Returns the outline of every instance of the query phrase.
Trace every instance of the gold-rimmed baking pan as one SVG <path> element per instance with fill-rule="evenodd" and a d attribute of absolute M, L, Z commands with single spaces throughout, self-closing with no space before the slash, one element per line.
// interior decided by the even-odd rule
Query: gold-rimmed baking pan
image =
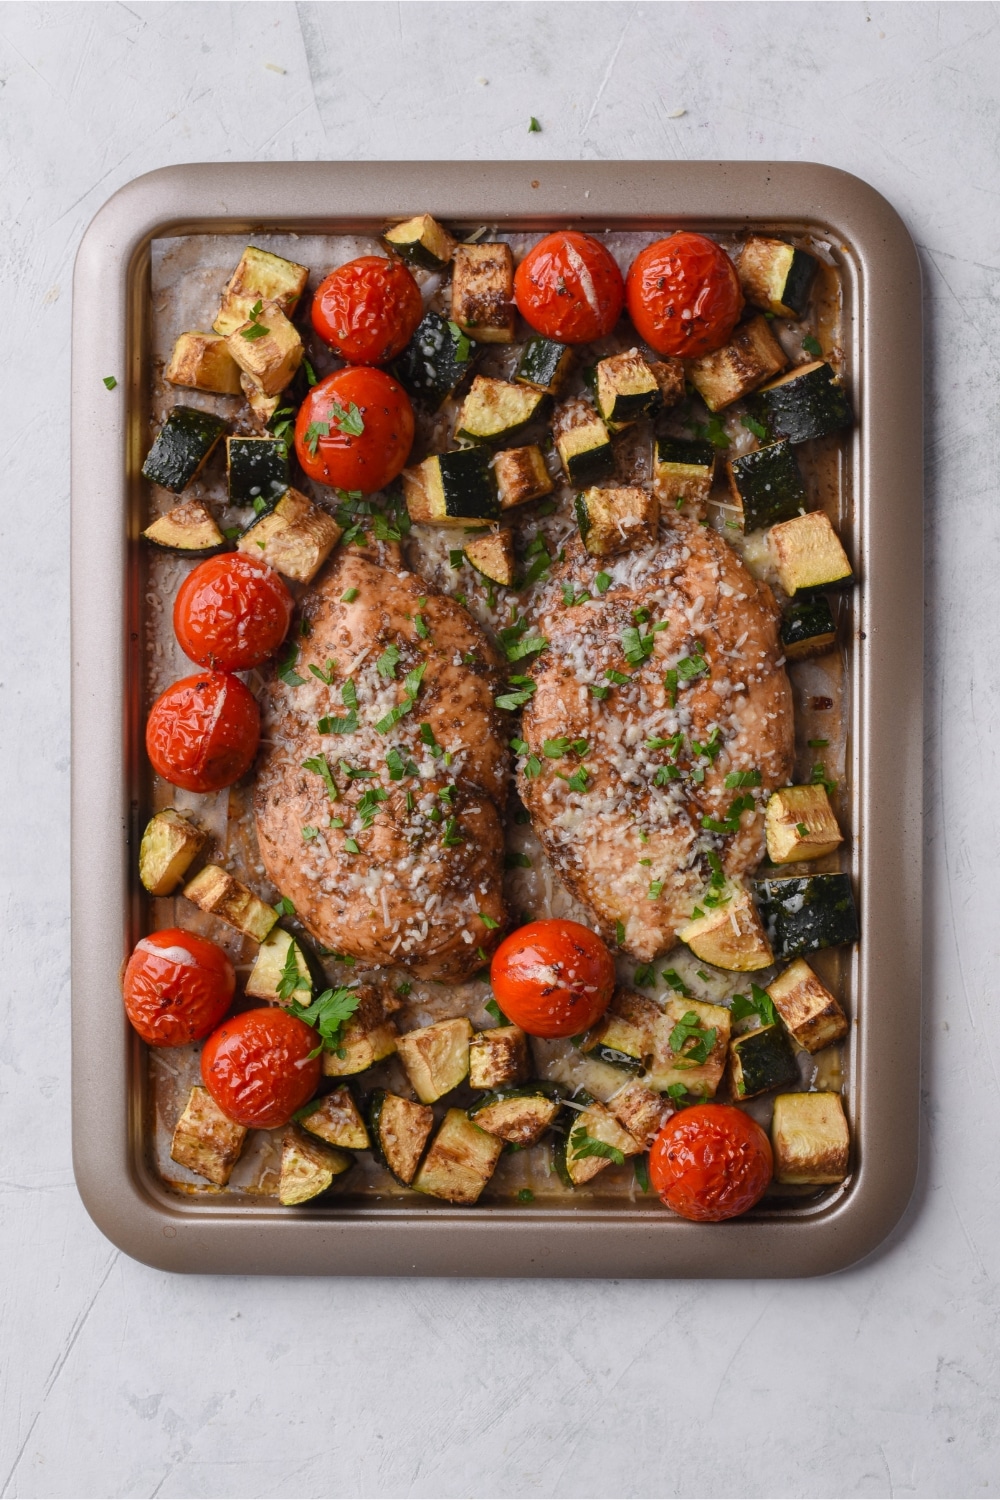
<path fill-rule="evenodd" d="M 220 1273 L 397 1274 L 548 1276 L 792 1276 L 834 1272 L 870 1253 L 898 1222 L 911 1194 L 916 1168 L 919 1086 L 922 708 L 920 279 L 915 247 L 891 206 L 864 182 L 828 167 L 798 163 L 476 163 L 203 164 L 155 171 L 122 189 L 94 218 L 79 251 L 74 288 L 72 430 L 73 798 L 72 802 L 74 1158 L 80 1193 L 99 1228 L 130 1255 L 164 1269 Z M 859 578 L 844 649 L 848 683 L 845 774 L 851 842 L 846 864 L 855 886 L 863 936 L 841 965 L 853 1026 L 845 1061 L 845 1099 L 854 1139 L 851 1175 L 839 1189 L 807 1199 L 768 1199 L 750 1217 L 720 1225 L 695 1225 L 671 1216 L 650 1198 L 543 1196 L 530 1205 L 500 1200 L 461 1210 L 410 1196 L 356 1195 L 302 1211 L 254 1195 L 181 1193 L 157 1172 L 152 1151 L 146 1054 L 123 1017 L 118 978 L 122 959 L 150 924 L 136 869 L 136 833 L 148 808 L 142 753 L 144 569 L 139 539 L 147 505 L 140 473 L 149 429 L 152 358 L 151 268 L 154 242 L 191 236 L 371 234 L 389 220 L 427 211 L 449 222 L 531 230 L 568 225 L 596 231 L 769 230 L 823 236 L 836 256 L 843 292 L 841 346 L 858 422 L 845 451 L 843 531 Z"/>

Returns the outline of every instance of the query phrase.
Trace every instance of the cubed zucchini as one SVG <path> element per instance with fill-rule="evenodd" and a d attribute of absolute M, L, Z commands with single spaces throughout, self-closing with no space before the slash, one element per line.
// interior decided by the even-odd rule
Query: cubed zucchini
<path fill-rule="evenodd" d="M 501 509 L 505 510 L 523 504 L 551 493 L 555 484 L 549 473 L 541 450 L 534 445 L 503 450 L 495 454 L 494 471 L 498 489 Z"/>
<path fill-rule="evenodd" d="M 208 864 L 183 888 L 183 895 L 202 910 L 218 918 L 259 943 L 263 942 L 277 921 L 278 914 L 273 907 L 262 901 L 232 875 L 217 865 Z"/>
<path fill-rule="evenodd" d="M 657 498 L 639 486 L 611 488 L 593 487 L 578 493 L 575 498 L 575 513 L 584 547 L 594 557 L 607 557 L 629 550 L 653 546 L 657 540 L 660 511 Z"/>
<path fill-rule="evenodd" d="M 458 327 L 434 312 L 429 310 L 424 316 L 410 342 L 395 361 L 394 371 L 402 386 L 413 397 L 422 400 L 435 411 L 472 370 L 476 351 Z"/>
<path fill-rule="evenodd" d="M 384 245 L 408 263 L 430 271 L 441 271 L 449 264 L 457 242 L 430 214 L 422 214 L 386 229 L 381 236 Z"/>
<path fill-rule="evenodd" d="M 324 1075 L 330 1077 L 347 1077 L 357 1075 L 396 1052 L 398 1036 L 395 1024 L 387 1013 L 381 995 L 373 986 L 363 985 L 358 988 L 359 1003 L 353 1015 L 344 1026 L 336 1050 L 324 1050 L 322 1057 Z"/>
<path fill-rule="evenodd" d="M 173 1134 L 170 1154 L 173 1161 L 219 1186 L 227 1185 L 248 1133 L 246 1127 L 233 1122 L 223 1113 L 205 1087 L 196 1086 L 191 1089 L 186 1106 L 178 1121 Z"/>
<path fill-rule="evenodd" d="M 782 240 L 751 234 L 737 257 L 736 268 L 744 295 L 749 303 L 773 315 L 793 319 L 802 319 L 807 311 L 810 291 L 820 263 L 811 254 Z"/>
<path fill-rule="evenodd" d="M 497 1088 L 484 1095 L 469 1108 L 469 1116 L 479 1127 L 502 1141 L 525 1148 L 535 1144 L 556 1119 L 562 1104 L 562 1093 L 558 1086 L 550 1083 L 537 1083 L 518 1087 Z"/>
<path fill-rule="evenodd" d="M 849 875 L 844 872 L 759 880 L 754 883 L 755 897 L 776 959 L 792 959 L 828 947 L 856 942 L 859 934 L 857 914 Z"/>
<path fill-rule="evenodd" d="M 687 377 L 712 412 L 716 412 L 745 396 L 784 369 L 788 363 L 788 359 L 763 316 L 757 316 L 737 328 L 729 344 L 711 353 L 686 362 Z"/>
<path fill-rule="evenodd" d="M 274 301 L 284 313 L 291 314 L 308 282 L 308 268 L 252 246 L 247 246 L 239 263 L 225 290 L 219 312 L 213 324 L 216 333 L 227 336 L 246 323 L 256 302 Z"/>
<path fill-rule="evenodd" d="M 429 1150 L 412 1183 L 414 1190 L 458 1204 L 470 1205 L 476 1202 L 493 1173 L 503 1148 L 503 1141 L 487 1133 L 474 1124 L 461 1109 L 449 1109 L 446 1114 Z"/>
<path fill-rule="evenodd" d="M 295 1206 L 312 1199 L 330 1188 L 335 1179 L 343 1175 L 353 1164 L 354 1158 L 346 1152 L 313 1138 L 293 1124 L 287 1127 L 282 1143 L 278 1193 L 279 1202 L 284 1206 Z"/>
<path fill-rule="evenodd" d="M 789 1086 L 798 1081 L 799 1075 L 794 1050 L 786 1032 L 781 1024 L 770 1024 L 745 1033 L 731 1040 L 729 1045 L 730 1063 L 730 1084 L 734 1097 L 740 1099 L 751 1098 L 776 1088 Z"/>
<path fill-rule="evenodd" d="M 513 539 L 509 532 L 502 531 L 471 539 L 467 542 L 464 549 L 468 561 L 480 575 L 505 587 L 513 586 L 515 571 L 515 563 Z"/>
<path fill-rule="evenodd" d="M 250 318 L 227 337 L 227 344 L 234 360 L 266 396 L 271 397 L 283 391 L 293 378 L 303 358 L 304 348 L 298 331 L 275 302 L 264 302 L 256 318 Z"/>
<path fill-rule="evenodd" d="M 241 388 L 249 408 L 252 423 L 261 435 L 268 435 L 268 426 L 284 398 L 282 393 L 266 395 L 246 373 L 242 372 L 240 378 Z"/>
<path fill-rule="evenodd" d="M 607 1106 L 619 1122 L 635 1140 L 641 1150 L 646 1151 L 672 1108 L 660 1094 L 637 1079 L 631 1079 L 607 1101 Z"/>
<path fill-rule="evenodd" d="M 499 518 L 500 508 L 495 476 L 488 453 L 484 448 L 478 447 L 430 456 L 414 469 L 405 471 L 402 476 L 404 497 L 411 520 L 417 522 L 454 526 L 486 524 Z"/>
<path fill-rule="evenodd" d="M 462 1016 L 441 1021 L 401 1035 L 398 1040 L 397 1050 L 410 1082 L 422 1103 L 430 1104 L 457 1087 L 469 1075 L 470 1045 L 473 1029 L 468 1017 Z"/>
<path fill-rule="evenodd" d="M 269 437 L 230 436 L 226 440 L 227 483 L 230 504 L 237 506 L 255 505 L 258 510 L 271 509 L 288 488 L 290 480 L 287 447 L 283 441 Z"/>
<path fill-rule="evenodd" d="M 155 546 L 192 555 L 208 555 L 228 546 L 226 539 L 208 510 L 200 501 L 186 501 L 159 517 L 144 530 L 143 537 Z"/>
<path fill-rule="evenodd" d="M 783 613 L 780 632 L 782 645 L 786 658 L 799 659 L 821 655 L 833 647 L 836 640 L 836 626 L 828 600 L 821 595 L 814 598 L 796 599 L 788 605 Z"/>
<path fill-rule="evenodd" d="M 604 1062 L 631 1072 L 641 1072 L 653 1051 L 656 1028 L 662 1014 L 660 1007 L 643 995 L 623 987 L 618 987 L 603 1017 L 586 1035 L 581 1044 L 584 1051 Z"/>
<path fill-rule="evenodd" d="M 814 511 L 772 527 L 767 536 L 767 543 L 781 586 L 789 596 L 806 595 L 822 590 L 845 588 L 853 582 L 851 565 L 840 541 L 827 515 L 821 511 Z"/>
<path fill-rule="evenodd" d="M 728 901 L 693 919 L 678 931 L 677 937 L 685 943 L 698 958 L 726 971 L 749 972 L 769 966 L 774 960 L 760 917 L 748 890 L 736 887 Z"/>
<path fill-rule="evenodd" d="M 772 862 L 778 864 L 818 858 L 833 853 L 843 840 L 824 785 L 803 785 L 781 788 L 772 793 L 766 806 L 765 827 L 768 855 Z"/>
<path fill-rule="evenodd" d="M 765 988 L 786 1027 L 797 1044 L 811 1054 L 842 1039 L 848 1032 L 847 1019 L 836 997 L 825 987 L 805 960 L 797 959 Z"/>
<path fill-rule="evenodd" d="M 472 1088 L 491 1090 L 518 1083 L 528 1074 L 529 1056 L 526 1033 L 518 1026 L 508 1025 L 475 1033 L 470 1043 L 469 1071 L 469 1083 Z"/>
<path fill-rule="evenodd" d="M 678 439 L 670 436 L 658 436 L 655 447 L 653 475 L 653 490 L 665 514 L 687 502 L 700 506 L 708 500 L 713 481 L 717 451 L 711 443 Z"/>
<path fill-rule="evenodd" d="M 787 439 L 753 450 L 725 463 L 732 495 L 742 514 L 743 531 L 749 532 L 798 515 L 805 510 L 808 498 L 794 452 Z"/>
<path fill-rule="evenodd" d="M 561 407 L 554 417 L 553 428 L 555 445 L 568 480 L 572 485 L 589 485 L 614 474 L 614 455 L 607 428 L 602 418 L 587 402 L 579 399 Z"/>
<path fill-rule="evenodd" d="M 434 1125 L 434 1115 L 431 1108 L 383 1090 L 377 1090 L 371 1097 L 369 1117 L 374 1155 L 402 1185 L 408 1186 L 412 1183 L 422 1154 Z"/>
<path fill-rule="evenodd" d="M 669 408 L 677 405 L 685 398 L 687 389 L 684 365 L 680 359 L 668 357 L 650 362 L 650 367 L 658 383 L 661 403 L 664 408 Z"/>
<path fill-rule="evenodd" d="M 240 368 L 233 359 L 224 339 L 219 333 L 185 332 L 176 341 L 164 377 L 169 383 L 188 388 L 228 395 L 241 395 Z"/>
<path fill-rule="evenodd" d="M 549 395 L 556 395 L 564 382 L 572 365 L 573 357 L 572 347 L 548 339 L 539 334 L 529 339 L 523 350 L 514 375 L 516 381 L 532 386 Z"/>
<path fill-rule="evenodd" d="M 849 1163 L 850 1140 L 848 1127 L 840 1095 L 829 1092 L 800 1092 L 778 1096 L 774 1102 L 771 1131 L 775 1181 L 790 1185 L 826 1185 L 840 1182 L 846 1177 Z"/>
<path fill-rule="evenodd" d="M 180 884 L 190 866 L 206 843 L 207 835 L 174 809 L 169 807 L 155 814 L 146 827 L 140 844 L 139 859 L 140 878 L 145 888 L 154 896 L 164 897 L 173 893 Z"/>
<path fill-rule="evenodd" d="M 687 1092 L 707 1098 L 714 1097 L 725 1071 L 731 1027 L 731 1016 L 728 1008 L 681 997 L 670 997 L 658 1020 L 652 1060 L 643 1081 L 650 1088 L 662 1092 L 681 1084 Z"/>
<path fill-rule="evenodd" d="M 513 262 L 510 247 L 502 242 L 458 246 L 454 250 L 451 304 L 452 318 L 467 336 L 479 342 L 507 344 L 514 341 L 515 321 Z"/>
<path fill-rule="evenodd" d="M 537 417 L 546 397 L 543 393 L 532 387 L 477 375 L 464 399 L 456 421 L 455 438 L 490 445 L 498 445 L 514 438 Z"/>
<path fill-rule="evenodd" d="M 295 1004 L 305 1007 L 311 1004 L 318 983 L 320 988 L 325 987 L 324 977 L 314 956 L 305 945 L 276 924 L 259 947 L 253 967 L 246 981 L 246 995 L 275 1004 Z"/>
<path fill-rule="evenodd" d="M 311 1135 L 317 1136 L 328 1144 L 346 1150 L 368 1150 L 371 1142 L 363 1119 L 349 1087 L 341 1084 L 331 1092 L 299 1111 L 297 1118 L 302 1127 Z"/>
<path fill-rule="evenodd" d="M 178 405 L 171 412 L 156 438 L 143 466 L 142 473 L 144 478 L 176 493 L 180 493 L 199 473 L 226 429 L 225 421 L 212 413 Z"/>
<path fill-rule="evenodd" d="M 620 1165 L 627 1156 L 638 1154 L 641 1148 L 631 1134 L 623 1128 L 609 1108 L 597 1101 L 591 1101 L 582 1111 L 573 1111 L 568 1120 L 566 1133 L 554 1151 L 554 1162 L 559 1176 L 566 1186 L 575 1188 L 591 1180 L 600 1172 L 612 1164 Z M 602 1146 L 608 1149 L 608 1154 L 599 1153 Z"/>
<path fill-rule="evenodd" d="M 243 534 L 237 545 L 239 550 L 253 556 L 258 556 L 281 574 L 304 584 L 311 583 L 344 532 L 331 514 L 293 488 L 288 488 L 273 508 L 253 522 Z"/>
<path fill-rule="evenodd" d="M 847 393 L 837 381 L 832 367 L 825 361 L 815 361 L 792 369 L 755 392 L 748 400 L 748 411 L 764 426 L 770 438 L 787 437 L 793 444 L 825 435 L 853 425 L 853 413 Z"/>
<path fill-rule="evenodd" d="M 594 385 L 597 407 L 609 430 L 614 432 L 648 414 L 661 403 L 660 385 L 649 363 L 635 348 L 603 359 L 597 362 Z"/>

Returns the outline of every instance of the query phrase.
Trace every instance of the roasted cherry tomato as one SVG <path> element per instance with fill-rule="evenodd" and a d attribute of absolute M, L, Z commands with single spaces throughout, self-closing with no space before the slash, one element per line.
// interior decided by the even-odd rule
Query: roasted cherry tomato
<path fill-rule="evenodd" d="M 324 485 L 371 494 L 394 480 L 406 464 L 414 434 L 414 418 L 410 401 L 400 385 L 382 370 L 359 366 L 340 369 L 318 383 L 304 400 L 296 417 L 295 444 L 298 460 L 309 477 Z"/>
<path fill-rule="evenodd" d="M 541 238 L 518 266 L 514 279 L 515 299 L 519 312 L 532 327 L 550 339 L 569 344 L 585 343 L 608 335 L 619 319 L 624 301 L 624 281 L 616 261 L 600 242 L 585 234 L 573 231 L 558 231 Z"/>
<path fill-rule="evenodd" d="M 176 636 L 185 654 L 202 667 L 216 667 L 232 672 L 254 668 L 275 652 L 287 633 L 294 605 L 292 596 L 276 572 L 262 561 L 238 552 L 210 558 L 193 569 L 179 589 L 175 600 L 173 620 Z"/>
<path fill-rule="evenodd" d="M 238 678 L 223 672 L 203 672 L 180 680 L 167 689 L 153 705 L 146 728 L 146 749 L 155 771 L 171 784 L 199 793 L 217 791 L 234 783 L 247 772 L 257 751 L 260 731 L 259 709 L 253 696 Z"/>
<path fill-rule="evenodd" d="M 266 1007 L 241 1013 L 223 1023 L 206 1041 L 201 1056 L 202 1079 L 218 1106 L 231 1120 L 246 1127 L 272 1129 L 283 1125 L 313 1096 L 321 1076 L 321 1058 L 308 1056 L 321 1044 L 317 1033 L 296 1016 L 278 1007 Z"/>
<path fill-rule="evenodd" d="M 376 365 L 389 361 L 399 354 L 410 340 L 424 314 L 420 291 L 412 275 L 401 262 L 377 256 L 364 256 L 349 262 L 330 273 L 318 287 L 312 303 L 312 323 L 319 337 L 346 361 L 367 365 Z"/>
<path fill-rule="evenodd" d="M 588 928 L 569 920 L 551 919 L 528 923 L 508 936 L 494 954 L 491 966 L 491 981 L 494 995 L 503 1013 L 530 1035 L 545 1037 L 565 1037 L 584 1032 L 602 1016 L 611 999 L 615 983 L 614 961 L 603 940 Z"/>
<path fill-rule="evenodd" d="M 773 1169 L 772 1149 L 766 1133 L 748 1114 L 729 1104 L 703 1104 L 679 1111 L 659 1130 L 650 1153 L 649 1169 L 652 1186 L 666 1206 L 689 1220 L 714 1222 L 734 1217 L 748 1211 L 761 1199 L 771 1180 Z"/>
<path fill-rule="evenodd" d="M 744 301 L 735 267 L 724 249 L 705 236 L 682 230 L 643 249 L 631 264 L 626 283 L 627 309 L 640 336 L 659 354 L 693 359 L 725 345 L 742 311 Z"/>
<path fill-rule="evenodd" d="M 175 1047 L 203 1038 L 219 1024 L 231 1004 L 235 989 L 235 972 L 227 955 L 216 944 L 176 927 L 152 933 L 137 944 L 127 964 L 123 980 L 123 996 L 128 1019 L 144 1041 L 155 1047 Z"/>

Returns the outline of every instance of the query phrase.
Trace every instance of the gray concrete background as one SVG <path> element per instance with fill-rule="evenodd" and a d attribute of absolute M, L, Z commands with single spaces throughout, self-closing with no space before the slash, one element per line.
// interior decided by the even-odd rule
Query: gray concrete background
<path fill-rule="evenodd" d="M 995 657 L 998 551 L 1000 17 L 994 4 L 156 4 L 0 6 L 0 381 L 3 461 L 0 767 L 4 796 L 0 1100 L 0 1493 L 4 1496 L 953 1496 L 998 1495 L 998 1103 L 996 850 L 1000 841 Z M 68 1109 L 68 384 L 71 265 L 81 233 L 100 204 L 129 178 L 166 163 L 208 159 L 416 158 L 780 158 L 824 161 L 866 177 L 900 209 L 922 250 L 927 328 L 927 848 L 924 1160 L 918 1196 L 903 1228 L 870 1264 L 825 1281 L 704 1284 L 245 1281 L 165 1277 L 119 1255 L 90 1224 L 72 1185 Z"/>

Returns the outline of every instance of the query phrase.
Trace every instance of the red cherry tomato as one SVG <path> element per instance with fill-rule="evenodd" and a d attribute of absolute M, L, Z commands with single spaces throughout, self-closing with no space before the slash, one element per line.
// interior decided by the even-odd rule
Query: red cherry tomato
<path fill-rule="evenodd" d="M 155 771 L 172 784 L 197 793 L 216 791 L 235 783 L 247 772 L 256 754 L 260 731 L 259 706 L 241 680 L 225 672 L 204 672 L 180 680 L 167 689 L 153 705 L 146 727 L 146 749 Z"/>
<path fill-rule="evenodd" d="M 620 317 L 624 301 L 624 283 L 620 269 L 608 250 L 593 237 L 574 231 L 559 231 L 543 237 L 528 253 L 517 268 L 514 279 L 515 299 L 519 312 L 532 327 L 550 339 L 569 344 L 583 343 L 609 335 Z"/>
<path fill-rule="evenodd" d="M 209 1037 L 202 1050 L 201 1065 L 203 1081 L 220 1109 L 233 1121 L 249 1128 L 275 1128 L 283 1125 L 313 1096 L 321 1075 L 321 1058 L 308 1056 L 321 1042 L 317 1033 L 296 1016 L 278 1007 L 266 1007 L 241 1013 L 225 1022 Z"/>
<path fill-rule="evenodd" d="M 551 919 L 528 923 L 508 936 L 494 954 L 491 965 L 491 982 L 496 1000 L 504 1014 L 529 1034 L 546 1038 L 578 1035 L 596 1023 L 608 1006 L 615 986 L 614 962 L 603 940 L 588 928 L 569 920 Z"/>
<path fill-rule="evenodd" d="M 693 359 L 725 345 L 745 304 L 735 268 L 726 252 L 715 242 L 700 234 L 680 231 L 643 249 L 631 264 L 626 283 L 627 309 L 640 336 L 659 354 Z"/>
<path fill-rule="evenodd" d="M 175 1047 L 203 1038 L 217 1026 L 230 1006 L 235 990 L 235 972 L 227 955 L 214 943 L 178 928 L 156 931 L 137 943 L 124 972 L 123 995 L 127 1018 L 145 1042 L 155 1047 Z"/>
<path fill-rule="evenodd" d="M 176 636 L 185 654 L 202 667 L 216 667 L 232 672 L 249 669 L 260 664 L 278 648 L 288 630 L 295 601 L 277 573 L 264 562 L 237 552 L 211 558 L 198 565 L 182 583 L 175 600 L 173 619 Z"/>
<path fill-rule="evenodd" d="M 295 449 L 302 468 L 314 481 L 340 489 L 374 493 L 396 478 L 405 465 L 413 441 L 415 417 L 408 396 L 394 379 L 381 370 L 361 366 L 341 368 L 317 384 L 303 401 L 296 418 Z M 360 433 L 350 431 L 359 418 L 364 427 Z"/>
<path fill-rule="evenodd" d="M 687 1219 L 706 1222 L 720 1221 L 745 1213 L 759 1201 L 769 1185 L 773 1170 L 772 1150 L 766 1133 L 748 1114 L 729 1104 L 704 1104 L 678 1111 L 660 1130 L 651 1148 L 649 1169 L 652 1186 L 666 1206 Z"/>
<path fill-rule="evenodd" d="M 321 339 L 346 361 L 367 365 L 376 365 L 389 361 L 399 354 L 410 340 L 424 314 L 420 291 L 412 275 L 401 262 L 377 256 L 364 256 L 349 262 L 330 273 L 319 286 L 313 299 L 311 315 L 314 328 Z"/>

